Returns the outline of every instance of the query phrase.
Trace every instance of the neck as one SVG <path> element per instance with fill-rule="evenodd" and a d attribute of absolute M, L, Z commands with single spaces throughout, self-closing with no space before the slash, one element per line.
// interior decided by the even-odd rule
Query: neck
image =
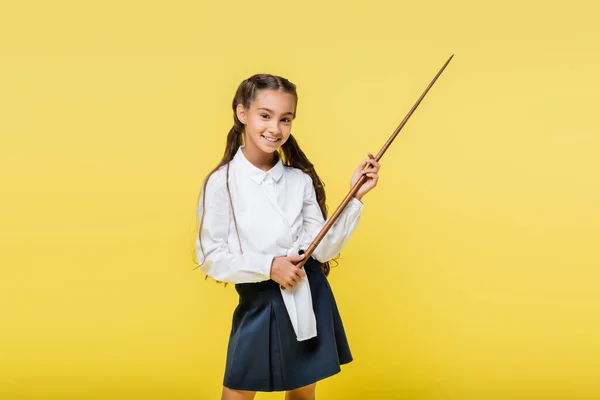
<path fill-rule="evenodd" d="M 251 148 L 246 145 L 241 150 L 244 155 L 248 161 L 258 168 L 264 171 L 268 171 L 277 163 L 279 158 L 277 152 L 270 153 L 266 153 L 259 149 L 255 148 Z"/>

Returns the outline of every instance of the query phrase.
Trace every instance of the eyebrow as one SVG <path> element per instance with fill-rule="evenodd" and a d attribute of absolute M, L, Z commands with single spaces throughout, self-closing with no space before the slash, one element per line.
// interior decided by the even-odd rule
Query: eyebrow
<path fill-rule="evenodd" d="M 268 108 L 263 107 L 259 107 L 261 108 L 258 108 L 258 110 L 265 110 L 271 113 L 274 113 L 274 111 Z M 293 112 L 287 112 L 282 115 L 292 115 L 292 116 L 294 115 Z"/>

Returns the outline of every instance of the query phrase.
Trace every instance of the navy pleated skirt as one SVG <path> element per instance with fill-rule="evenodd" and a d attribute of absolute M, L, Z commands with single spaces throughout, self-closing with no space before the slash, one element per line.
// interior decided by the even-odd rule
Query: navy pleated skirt
<path fill-rule="evenodd" d="M 340 365 L 351 362 L 352 357 L 338 309 L 331 289 L 318 261 L 311 258 L 303 265 L 309 280 L 317 326 L 317 337 L 298 342 L 283 301 L 278 284 L 272 280 L 255 283 L 236 284 L 236 289 L 239 294 L 239 303 L 234 312 L 228 348 L 224 380 L 223 385 L 231 389 L 265 392 L 290 390 L 305 386 L 340 372 Z"/>

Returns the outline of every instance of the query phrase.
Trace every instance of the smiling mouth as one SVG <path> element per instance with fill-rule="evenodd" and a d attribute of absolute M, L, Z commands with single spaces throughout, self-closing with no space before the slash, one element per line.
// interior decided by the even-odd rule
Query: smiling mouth
<path fill-rule="evenodd" d="M 282 139 L 280 138 L 270 138 L 266 137 L 263 135 L 261 135 L 267 142 L 272 143 L 276 143 Z"/>

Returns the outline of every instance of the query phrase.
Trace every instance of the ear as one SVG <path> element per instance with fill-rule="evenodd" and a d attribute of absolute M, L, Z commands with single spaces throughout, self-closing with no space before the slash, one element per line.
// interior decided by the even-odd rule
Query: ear
<path fill-rule="evenodd" d="M 246 123 L 247 114 L 245 109 L 243 105 L 240 103 L 239 103 L 236 108 L 236 115 L 239 120 L 245 125 Z"/>

